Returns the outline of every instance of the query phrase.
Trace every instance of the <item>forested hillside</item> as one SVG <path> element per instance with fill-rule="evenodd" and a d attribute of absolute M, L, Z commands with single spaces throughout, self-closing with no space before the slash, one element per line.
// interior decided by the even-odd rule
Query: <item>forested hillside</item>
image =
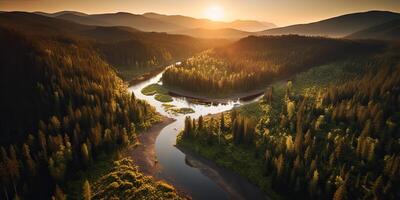
<path fill-rule="evenodd" d="M 295 34 L 314 36 L 332 37 L 337 38 L 344 37 L 353 33 L 394 20 L 400 18 L 400 14 L 396 12 L 383 11 L 375 10 L 370 11 L 346 14 L 310 23 L 292 25 L 284 27 L 280 27 L 262 31 L 257 34 L 262 35 L 272 35 Z"/>
<path fill-rule="evenodd" d="M 69 36 L 69 37 L 78 39 L 82 42 L 87 43 L 107 62 L 117 69 L 117 73 L 126 80 L 132 79 L 133 77 L 164 66 L 178 60 L 185 58 L 208 48 L 217 46 L 226 42 L 219 40 L 203 40 L 181 35 L 173 35 L 162 33 L 155 33 L 143 32 L 127 27 L 107 27 L 83 25 L 60 19 L 48 17 L 30 13 L 20 12 L 7 12 L 0 14 L 0 22 L 2 26 L 27 32 L 25 34 L 35 35 L 45 33 L 49 35 L 60 34 Z"/>
<path fill-rule="evenodd" d="M 400 19 L 396 19 L 379 25 L 370 27 L 366 29 L 351 34 L 346 38 L 359 39 L 371 39 L 392 40 L 400 40 Z"/>
<path fill-rule="evenodd" d="M 187 36 L 179 35 L 173 35 L 162 33 L 149 33 L 139 32 L 132 36 L 128 39 L 124 40 L 106 42 L 102 41 L 96 41 L 93 45 L 103 58 L 118 69 L 120 75 L 125 79 L 132 78 L 130 71 L 141 71 L 146 72 L 155 68 L 162 68 L 179 60 L 184 59 L 194 54 L 210 47 L 218 46 L 220 43 L 225 45 L 225 41 L 217 40 L 207 40 L 195 39 Z M 128 75 L 124 73 L 128 71 Z"/>
<path fill-rule="evenodd" d="M 271 195 L 278 193 L 281 197 L 309 199 L 399 199 L 400 194 L 397 188 L 400 183 L 400 132 L 398 123 L 400 119 L 400 66 L 391 64 L 399 62 L 394 49 L 388 49 L 389 56 L 380 57 L 376 67 L 361 77 L 319 89 L 307 88 L 301 93 L 293 92 L 296 82 L 288 81 L 281 97 L 273 87 L 269 87 L 260 103 L 262 110 L 261 117 L 256 119 L 241 114 L 235 109 L 220 116 L 201 117 L 197 120 L 186 118 L 185 128 L 177 142 L 181 145 L 214 160 L 220 165 L 232 169 L 245 176 Z"/>
<path fill-rule="evenodd" d="M 209 95 L 214 93 L 225 94 L 255 90 L 275 81 L 280 79 L 287 78 L 296 73 L 310 68 L 316 66 L 334 61 L 349 59 L 353 59 L 370 54 L 377 51 L 381 46 L 377 43 L 363 43 L 349 40 L 331 39 L 316 37 L 308 37 L 293 35 L 285 36 L 271 36 L 257 37 L 251 36 L 243 39 L 233 44 L 207 51 L 186 60 L 179 65 L 167 69 L 163 76 L 163 82 L 166 86 Z"/>
<path fill-rule="evenodd" d="M 0 30 L 0 92 L 4 94 L 0 100 L 0 143 L 1 155 L 0 159 L 1 199 L 16 199 L 20 197 L 27 199 L 49 199 L 52 195 L 57 199 L 65 199 L 65 185 L 77 171 L 89 168 L 100 154 L 109 153 L 128 144 L 138 131 L 148 128 L 153 123 L 159 120 L 159 116 L 155 112 L 146 102 L 136 99 L 134 95 L 127 93 L 126 86 L 116 74 L 112 67 L 102 58 L 92 46 L 90 42 L 77 38 L 61 31 L 41 32 L 30 31 L 22 28 L 24 24 L 0 23 Z M 2 22 L 9 20 L 2 13 L 0 18 Z M 41 27 L 35 28 L 49 28 L 48 23 Z"/>

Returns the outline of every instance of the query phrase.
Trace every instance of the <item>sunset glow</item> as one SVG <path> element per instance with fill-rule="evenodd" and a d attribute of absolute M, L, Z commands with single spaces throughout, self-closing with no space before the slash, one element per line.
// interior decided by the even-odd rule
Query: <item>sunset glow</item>
<path fill-rule="evenodd" d="M 114 1 L 104 0 L 89 1 L 73 0 L 64 1 L 60 0 L 56 1 L 52 0 L 0 0 L 0 11 L 27 11 L 31 12 L 36 11 L 50 12 L 51 13 L 66 10 L 77 10 L 89 14 L 124 12 L 136 14 L 140 14 L 148 12 L 155 12 L 163 14 L 175 15 L 175 14 L 199 18 L 204 18 L 221 21 L 248 20 L 248 19 L 262 21 L 272 22 L 279 26 L 283 26 L 301 23 L 307 23 L 352 12 L 362 12 L 370 10 L 384 10 L 400 12 L 400 0 L 362 0 L 363 4 L 358 1 L 307 0 L 308 1 L 294 1 L 290 0 L 272 1 L 253 1 L 239 0 L 231 1 L 227 0 L 193 1 L 159 0 L 135 1 L 130 1 L 118 0 Z"/>
<path fill-rule="evenodd" d="M 224 11 L 222 7 L 218 5 L 213 5 L 209 7 L 205 10 L 205 17 L 211 20 L 215 21 L 222 20 L 224 16 Z"/>

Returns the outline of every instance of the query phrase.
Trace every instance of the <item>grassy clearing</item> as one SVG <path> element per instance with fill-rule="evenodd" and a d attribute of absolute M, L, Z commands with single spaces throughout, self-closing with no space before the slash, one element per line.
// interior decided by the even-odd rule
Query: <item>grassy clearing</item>
<path fill-rule="evenodd" d="M 171 96 L 170 95 L 162 94 L 156 94 L 155 97 L 156 100 L 162 102 L 172 102 L 173 100 Z"/>
<path fill-rule="evenodd" d="M 151 84 L 147 86 L 141 90 L 142 94 L 146 95 L 147 96 L 151 96 L 157 94 L 167 94 L 168 92 L 162 85 L 158 84 Z"/>
<path fill-rule="evenodd" d="M 173 101 L 172 97 L 168 94 L 168 90 L 161 85 L 159 84 L 150 84 L 141 90 L 142 94 L 143 94 L 147 96 L 152 96 L 154 95 L 155 100 L 166 103 L 168 102 L 172 102 Z"/>
<path fill-rule="evenodd" d="M 176 107 L 176 106 L 171 104 L 165 103 L 163 104 L 162 105 L 164 109 L 168 109 Z"/>
<path fill-rule="evenodd" d="M 196 112 L 191 108 L 180 108 L 178 109 L 174 109 L 175 112 L 181 114 L 188 114 Z"/>
<path fill-rule="evenodd" d="M 196 112 L 193 109 L 189 108 L 172 108 L 167 111 L 175 115 L 180 114 L 188 114 Z"/>
<path fill-rule="evenodd" d="M 179 114 L 174 110 L 177 110 L 176 106 L 171 104 L 163 103 L 165 104 L 162 104 L 163 107 L 165 111 L 174 115 L 175 115 Z"/>
<path fill-rule="evenodd" d="M 301 94 L 307 96 L 315 93 L 318 89 L 325 88 L 331 84 L 337 84 L 355 77 L 361 74 L 366 71 L 365 65 L 359 62 L 353 61 L 346 61 L 344 62 L 338 62 L 320 66 L 315 67 L 308 70 L 304 72 L 299 73 L 292 77 L 291 81 L 293 82 L 293 92 L 297 94 Z M 274 88 L 272 107 L 273 105 L 273 112 L 282 109 L 283 98 L 284 98 L 286 87 L 286 81 L 280 81 L 270 85 Z M 238 108 L 239 113 L 243 115 L 254 119 L 258 119 L 262 114 L 262 106 L 260 105 L 262 101 L 258 101 L 253 103 L 242 106 Z"/>
<path fill-rule="evenodd" d="M 163 107 L 165 111 L 169 112 L 170 113 L 175 115 L 182 114 L 188 114 L 196 112 L 191 108 L 176 108 L 176 106 L 175 105 L 167 104 L 162 104 Z"/>
<path fill-rule="evenodd" d="M 338 84 L 355 77 L 363 73 L 366 69 L 364 64 L 359 62 L 352 61 L 343 62 L 333 63 L 326 65 L 319 66 L 298 74 L 293 78 L 293 88 L 295 93 L 305 94 L 311 90 L 315 90 L 329 86 L 331 84 Z"/>

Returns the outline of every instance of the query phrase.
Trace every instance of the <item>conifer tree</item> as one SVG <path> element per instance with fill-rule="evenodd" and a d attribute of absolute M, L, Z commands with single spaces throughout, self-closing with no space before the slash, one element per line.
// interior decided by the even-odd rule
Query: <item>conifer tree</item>
<path fill-rule="evenodd" d="M 90 184 L 88 180 L 85 180 L 83 184 L 82 191 L 83 192 L 82 195 L 84 200 L 90 200 L 92 199 L 92 195 L 91 188 Z"/>
<path fill-rule="evenodd" d="M 52 199 L 55 200 L 66 200 L 67 198 L 67 196 L 62 190 L 59 186 L 58 183 L 55 188 L 54 195 L 53 193 Z"/>
<path fill-rule="evenodd" d="M 344 183 L 340 185 L 335 192 L 333 196 L 333 200 L 345 200 L 346 198 L 347 193 L 346 188 L 346 184 Z"/>
<path fill-rule="evenodd" d="M 220 118 L 220 130 L 224 131 L 225 129 L 225 119 L 224 114 L 222 111 Z"/>
<path fill-rule="evenodd" d="M 81 153 L 83 161 L 86 165 L 88 165 L 90 161 L 90 158 L 89 151 L 88 147 L 86 143 L 83 143 L 81 146 Z"/>
<path fill-rule="evenodd" d="M 202 131 L 204 127 L 203 122 L 204 124 L 203 116 L 201 115 L 198 120 L 198 128 L 201 132 Z"/>

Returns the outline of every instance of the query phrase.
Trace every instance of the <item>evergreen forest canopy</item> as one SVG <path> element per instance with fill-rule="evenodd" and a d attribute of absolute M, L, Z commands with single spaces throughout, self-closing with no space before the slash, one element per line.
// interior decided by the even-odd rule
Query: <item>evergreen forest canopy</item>
<path fill-rule="evenodd" d="M 398 199 L 400 195 L 398 188 L 400 181 L 400 131 L 398 123 L 400 119 L 400 68 L 397 55 L 386 55 L 380 58 L 379 64 L 361 77 L 314 91 L 305 88 L 306 93 L 295 93 L 293 89 L 296 82 L 288 81 L 282 97 L 275 89 L 269 87 L 259 105 L 263 109 L 260 117 L 255 119 L 235 109 L 218 117 L 201 117 L 197 120 L 186 118 L 184 130 L 178 140 L 178 144 L 193 150 L 225 167 L 230 168 L 245 176 L 258 185 L 266 192 L 272 195 L 276 193 L 289 198 L 318 199 Z M 387 54 L 395 54 L 398 47 L 390 50 Z"/>
<path fill-rule="evenodd" d="M 194 92 L 204 94 L 222 93 L 229 94 L 236 92 L 246 92 L 262 88 L 274 81 L 286 78 L 290 78 L 292 75 L 310 68 L 316 66 L 339 60 L 354 59 L 365 57 L 379 50 L 382 45 L 373 41 L 363 42 L 340 39 L 332 39 L 317 37 L 310 37 L 294 35 L 287 35 L 285 36 L 269 36 L 257 37 L 251 36 L 243 39 L 233 44 L 206 51 L 186 60 L 180 64 L 167 69 L 163 76 L 163 82 L 167 87 L 182 89 L 189 92 Z"/>
<path fill-rule="evenodd" d="M 77 33 L 87 28 L 80 25 L 26 13 L 0 13 L 0 59 L 1 63 L 0 76 L 0 90 L 4 95 L 0 101 L 0 146 L 1 154 L 0 159 L 1 199 L 23 198 L 32 199 L 65 199 L 66 186 L 76 174 L 77 171 L 89 169 L 100 155 L 112 153 L 133 141 L 139 131 L 146 129 L 161 119 L 153 108 L 144 101 L 136 99 L 134 95 L 127 92 L 127 87 L 115 72 L 109 61 L 98 48 L 99 43 L 94 39 L 82 37 Z M 160 40 L 169 40 L 171 36 L 160 34 Z M 185 37 L 188 42 L 194 42 L 192 38 Z M 166 51 L 165 47 L 159 47 L 159 51 Z M 135 51 L 129 51 L 134 59 Z M 144 60 L 152 54 L 142 56 Z M 155 33 L 152 37 L 159 36 Z"/>
<path fill-rule="evenodd" d="M 131 27 L 86 25 L 25 12 L 0 12 L 0 92 L 4 95 L 0 99 L 0 199 L 64 199 L 69 198 L 100 199 L 120 198 L 155 199 L 184 199 L 172 186 L 143 175 L 130 159 L 125 158 L 112 163 L 112 169 L 95 181 L 84 181 L 81 194 L 66 193 L 79 174 L 86 173 L 104 156 L 110 157 L 134 142 L 138 134 L 161 120 L 161 116 L 145 101 L 137 99 L 133 93 L 128 93 L 126 84 L 121 79 L 143 74 L 183 59 L 181 63 L 167 68 L 163 75 L 163 85 L 149 85 L 164 91 L 163 87 L 209 96 L 215 94 L 230 95 L 236 93 L 254 91 L 266 92 L 262 100 L 228 112 L 196 119 L 186 118 L 184 129 L 178 137 L 177 144 L 213 160 L 219 165 L 233 170 L 244 176 L 272 197 L 315 199 L 400 199 L 398 187 L 400 183 L 400 86 L 399 43 L 391 41 L 336 39 L 295 35 L 248 37 L 228 45 L 222 40 L 198 39 L 182 35 L 140 31 Z M 285 88 L 265 87 L 323 65 L 337 62 L 349 62 L 340 73 L 353 70 L 350 76 L 329 84 L 330 75 L 309 78 L 327 80 L 320 84 L 312 80 L 305 80 L 315 85 L 300 92 L 293 89 L 300 83 L 288 80 Z M 173 99 L 164 93 L 158 97 L 168 101 Z M 179 108 L 182 113 L 195 112 L 189 108 Z M 247 114 L 244 110 L 249 108 L 253 113 Z"/>

